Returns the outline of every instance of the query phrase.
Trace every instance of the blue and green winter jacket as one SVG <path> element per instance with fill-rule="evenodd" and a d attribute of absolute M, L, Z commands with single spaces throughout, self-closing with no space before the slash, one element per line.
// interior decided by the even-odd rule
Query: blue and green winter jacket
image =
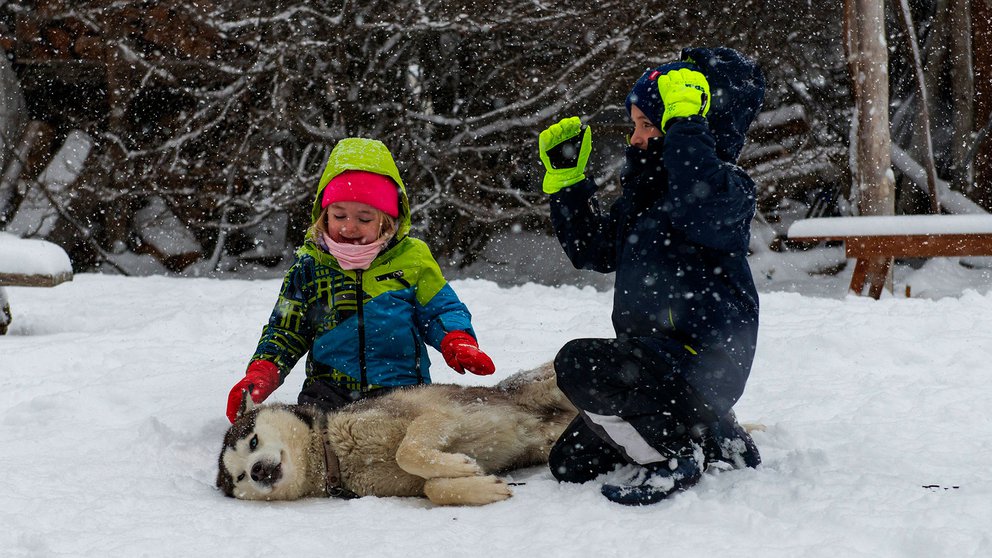
<path fill-rule="evenodd" d="M 658 355 L 721 415 L 730 409 L 743 392 L 755 351 L 758 327 L 758 297 L 747 260 L 751 220 L 755 211 L 755 183 L 735 162 L 744 144 L 746 132 L 763 101 L 764 81 L 756 65 L 729 49 L 687 49 L 682 56 L 706 75 L 714 98 L 708 117 L 673 118 L 664 137 L 651 139 L 647 151 L 628 146 L 626 166 L 621 176 L 622 193 L 606 212 L 599 210 L 595 200 L 597 185 L 589 178 L 551 196 L 551 217 L 558 239 L 575 267 L 615 273 L 613 324 L 618 337 L 631 339 Z"/>
<path fill-rule="evenodd" d="M 310 238 L 302 245 L 285 277 L 277 300 L 252 360 L 267 360 L 276 364 L 283 380 L 303 354 L 309 353 L 306 362 L 307 385 L 316 381 L 327 382 L 353 392 L 366 392 L 375 388 L 431 383 L 426 343 L 438 349 L 446 333 L 457 330 L 466 331 L 474 336 L 469 312 L 446 281 L 426 244 L 408 235 L 411 223 L 409 202 L 395 162 L 384 144 L 374 140 L 350 138 L 340 141 L 333 149 L 319 183 L 312 212 L 314 222 L 321 214 L 320 200 L 324 188 L 332 178 L 347 170 L 366 170 L 391 177 L 399 187 L 400 213 L 396 235 L 366 270 L 343 270 L 335 258 Z"/>

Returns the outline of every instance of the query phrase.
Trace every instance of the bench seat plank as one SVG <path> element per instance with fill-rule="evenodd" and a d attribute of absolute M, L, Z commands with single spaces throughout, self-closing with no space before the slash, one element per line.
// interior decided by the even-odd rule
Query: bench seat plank
<path fill-rule="evenodd" d="M 824 240 L 844 240 L 845 250 L 847 258 L 862 258 L 882 255 L 899 258 L 914 257 L 921 258 L 971 256 L 986 256 L 992 254 L 992 233 L 980 234 L 877 236 L 863 236 L 824 238 Z"/>
<path fill-rule="evenodd" d="M 867 284 L 869 296 L 878 299 L 888 278 L 893 258 L 916 258 L 982 256 L 992 256 L 992 214 L 978 215 L 929 215 L 845 217 L 806 219 L 797 221 L 790 226 L 787 235 L 791 240 L 806 241 L 844 241 L 846 258 L 856 259 L 850 289 L 857 294 L 862 294 Z"/>
<path fill-rule="evenodd" d="M 974 215 L 909 215 L 887 216 L 835 217 L 803 219 L 795 221 L 788 229 L 787 236 L 791 239 L 817 238 L 822 239 L 828 237 L 839 240 L 856 236 L 946 235 L 953 234 L 992 234 L 992 214 Z"/>
<path fill-rule="evenodd" d="M 23 239 L 7 233 L 0 232 L 0 286 L 28 286 L 51 287 L 72 279 L 73 272 L 70 259 L 62 247 L 50 242 L 37 239 Z"/>
<path fill-rule="evenodd" d="M 28 275 L 22 274 L 0 273 L 0 287 L 20 286 L 29 287 L 53 287 L 67 281 L 71 281 L 73 277 L 72 273 L 64 273 Z"/>
<path fill-rule="evenodd" d="M 5 232 L 0 232 L 0 335 L 5 335 L 12 320 L 9 302 L 4 287 L 53 287 L 61 283 L 72 280 L 73 274 L 70 258 L 61 247 L 51 242 L 35 239 L 23 239 Z"/>

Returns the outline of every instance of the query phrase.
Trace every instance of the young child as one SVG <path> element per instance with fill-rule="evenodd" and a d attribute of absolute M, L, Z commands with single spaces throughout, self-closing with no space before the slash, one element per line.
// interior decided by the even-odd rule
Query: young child
<path fill-rule="evenodd" d="M 408 236 L 411 224 L 409 202 L 395 162 L 383 142 L 350 137 L 339 142 L 332 151 L 318 186 L 312 210 L 313 222 L 306 239 L 284 279 L 279 296 L 245 375 L 230 391 L 226 416 L 234 422 L 245 389 L 256 403 L 263 402 L 282 382 L 298 360 L 307 352 L 306 379 L 298 399 L 300 404 L 312 404 L 329 410 L 394 387 L 432 382 L 425 342 L 438 349 L 449 366 L 461 373 L 488 375 L 496 371 L 492 360 L 478 348 L 469 312 L 445 280 L 426 243 Z"/>
<path fill-rule="evenodd" d="M 723 462 L 735 467 L 756 467 L 761 458 L 750 436 L 737 423 L 731 409 L 742 394 L 754 356 L 758 324 L 758 298 L 747 260 L 751 220 L 755 211 L 755 184 L 736 163 L 748 128 L 763 102 L 764 80 L 758 67 L 733 49 L 684 49 L 680 60 L 645 72 L 625 100 L 634 128 L 621 177 L 622 193 L 607 212 L 600 212 L 593 197 L 598 186 L 583 173 L 591 148 L 591 131 L 576 118 L 563 119 L 540 134 L 539 148 L 546 172 L 542 188 L 551 196 L 551 219 L 561 245 L 576 268 L 616 273 L 613 318 L 617 339 L 576 339 L 563 346 L 554 361 L 559 386 L 581 412 L 551 450 L 551 471 L 560 481 L 585 482 L 622 464 L 633 464 L 630 478 L 601 488 L 608 499 L 627 505 L 651 504 L 695 484 L 708 463 Z"/>

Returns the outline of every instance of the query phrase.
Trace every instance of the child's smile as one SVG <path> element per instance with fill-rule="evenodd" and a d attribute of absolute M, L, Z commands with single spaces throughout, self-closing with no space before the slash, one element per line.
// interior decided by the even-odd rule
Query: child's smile
<path fill-rule="evenodd" d="M 327 231 L 333 241 L 340 243 L 362 245 L 371 243 L 379 237 L 382 229 L 381 219 L 377 210 L 371 206 L 363 203 L 351 201 L 342 201 L 329 204 L 327 215 Z"/>

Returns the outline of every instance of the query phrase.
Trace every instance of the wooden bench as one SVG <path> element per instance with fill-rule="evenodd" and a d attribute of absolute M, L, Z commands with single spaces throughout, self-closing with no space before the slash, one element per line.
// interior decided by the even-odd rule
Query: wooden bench
<path fill-rule="evenodd" d="M 849 289 L 862 296 L 867 284 L 869 296 L 878 299 L 889 275 L 893 258 L 920 258 L 974 256 L 992 256 L 992 214 L 976 215 L 931 215 L 847 217 L 804 219 L 791 224 L 787 234 L 789 239 L 799 241 L 844 241 L 846 258 L 854 258 L 856 262 Z"/>
<path fill-rule="evenodd" d="M 21 287 L 53 287 L 61 283 L 71 280 L 73 276 L 71 263 L 65 251 L 57 245 L 46 241 L 33 239 L 22 239 L 0 231 L 0 335 L 5 334 L 12 317 L 7 296 L 4 287 L 12 286 Z"/>

